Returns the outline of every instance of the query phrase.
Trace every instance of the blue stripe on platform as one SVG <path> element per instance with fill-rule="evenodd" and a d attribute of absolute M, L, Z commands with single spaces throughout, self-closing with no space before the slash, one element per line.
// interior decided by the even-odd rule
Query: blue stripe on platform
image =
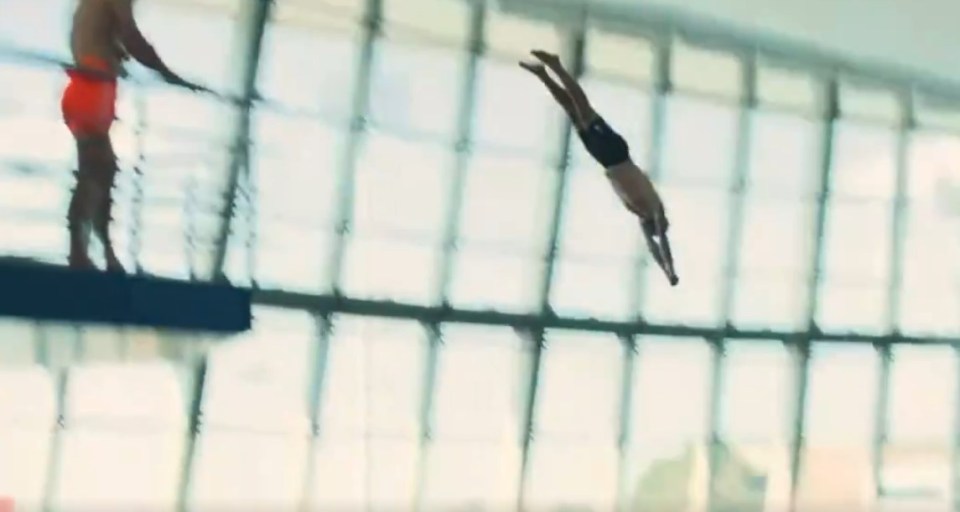
<path fill-rule="evenodd" d="M 221 333 L 235 333 L 249 330 L 251 325 L 251 291 L 222 284 L 191 282 L 151 277 L 117 275 L 98 272 L 74 271 L 64 267 L 11 258 L 0 259 L 0 316 L 59 322 L 109 324 Z"/>

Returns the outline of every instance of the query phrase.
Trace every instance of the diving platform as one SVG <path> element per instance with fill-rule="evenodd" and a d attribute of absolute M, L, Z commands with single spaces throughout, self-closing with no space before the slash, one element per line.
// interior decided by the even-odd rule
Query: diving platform
<path fill-rule="evenodd" d="M 139 275 L 128 275 L 91 271 L 81 271 L 29 259 L 0 257 L 0 317 L 10 317 L 45 322 L 57 322 L 83 324 L 102 324 L 160 329 L 229 334 L 247 331 L 251 326 L 251 290 L 218 283 L 187 281 Z"/>

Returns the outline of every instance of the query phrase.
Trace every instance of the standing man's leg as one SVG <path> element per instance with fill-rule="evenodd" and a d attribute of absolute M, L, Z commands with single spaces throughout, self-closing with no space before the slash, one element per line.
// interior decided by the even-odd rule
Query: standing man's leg
<path fill-rule="evenodd" d="M 116 83 L 72 73 L 70 83 L 64 93 L 62 107 L 64 120 L 77 142 L 78 163 L 77 182 L 68 212 L 68 223 L 70 235 L 70 266 L 77 268 L 94 268 L 88 253 L 89 232 L 91 228 L 103 243 L 108 266 L 112 270 L 122 270 L 114 252 L 109 234 L 111 189 L 117 169 L 116 160 L 109 134 L 114 119 L 116 95 Z"/>

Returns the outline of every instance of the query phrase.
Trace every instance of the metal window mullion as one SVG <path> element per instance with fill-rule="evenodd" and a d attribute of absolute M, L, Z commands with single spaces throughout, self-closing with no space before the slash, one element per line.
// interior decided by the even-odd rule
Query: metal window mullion
<path fill-rule="evenodd" d="M 894 199 L 891 210 L 892 216 L 891 222 L 892 230 L 890 253 L 890 273 L 888 277 L 887 302 L 887 333 L 897 333 L 901 306 L 900 292 L 902 280 L 904 229 L 904 209 L 906 198 L 906 192 L 909 140 L 914 121 L 913 112 L 913 99 L 911 91 L 905 91 L 901 96 L 902 119 L 898 131 L 896 154 Z M 880 499 L 883 495 L 884 489 L 882 476 L 885 462 L 885 449 L 889 437 L 890 377 L 893 354 L 891 343 L 877 342 L 875 346 L 879 357 L 878 394 L 875 415 L 875 426 L 871 457 L 871 470 L 875 487 L 875 498 Z"/>
<path fill-rule="evenodd" d="M 813 238 L 812 265 L 807 288 L 808 295 L 806 307 L 807 331 L 799 336 L 788 340 L 793 344 L 796 379 L 793 439 L 791 443 L 789 504 L 791 512 L 796 509 L 797 494 L 802 461 L 806 415 L 807 389 L 811 342 L 821 334 L 816 322 L 819 305 L 819 295 L 822 279 L 825 243 L 825 229 L 833 162 L 834 142 L 837 120 L 840 114 L 838 77 L 834 76 L 829 78 L 825 88 L 825 110 L 821 154 L 821 162 Z"/>
<path fill-rule="evenodd" d="M 672 40 L 668 37 L 660 37 L 656 42 L 656 55 L 652 94 L 650 156 L 648 174 L 651 180 L 658 184 L 664 172 L 667 105 L 668 98 L 673 90 L 671 71 Z M 638 241 L 636 272 L 631 300 L 632 311 L 636 314 L 639 322 L 643 322 L 643 310 L 646 294 L 646 268 L 650 260 L 650 256 L 646 255 L 646 243 L 642 239 Z"/>
<path fill-rule="evenodd" d="M 253 101 L 256 95 L 256 86 L 263 39 L 273 6 L 274 0 L 248 0 L 252 3 L 251 10 L 243 17 L 250 25 L 244 29 L 249 32 L 249 38 L 242 42 L 247 45 L 243 50 L 244 59 L 242 68 L 238 109 L 233 141 L 230 150 L 230 160 L 226 170 L 227 178 L 220 213 L 220 225 L 216 236 L 213 266 L 210 277 L 217 279 L 223 278 L 223 273 L 230 234 L 232 227 L 234 208 L 243 170 L 250 164 L 247 160 L 248 152 L 242 149 L 249 145 L 253 107 Z"/>
<path fill-rule="evenodd" d="M 620 336 L 623 350 L 623 361 L 621 387 L 619 419 L 617 492 L 615 510 L 626 512 L 630 510 L 629 504 L 630 494 L 630 458 L 634 417 L 633 402 L 633 385 L 635 381 L 636 361 L 639 352 L 635 337 L 627 335 Z"/>
<path fill-rule="evenodd" d="M 330 345 L 334 335 L 334 319 L 331 314 L 315 315 L 315 322 L 317 331 L 316 340 L 314 346 L 315 350 L 312 359 L 314 363 L 311 370 L 309 387 L 307 391 L 307 408 L 309 416 L 308 420 L 310 424 L 310 438 L 308 442 L 307 456 L 300 495 L 300 510 L 311 510 L 311 504 L 313 481 L 316 471 L 316 453 L 322 433 L 322 424 L 321 417 L 323 405 L 323 396 L 329 364 Z"/>
<path fill-rule="evenodd" d="M 875 493 L 874 498 L 879 499 L 883 494 L 883 483 L 882 474 L 884 459 L 884 449 L 888 440 L 889 424 L 889 410 L 890 394 L 889 387 L 892 355 L 890 344 L 877 344 L 876 349 L 880 365 L 878 374 L 877 387 L 878 393 L 875 408 L 874 419 L 875 423 L 871 449 L 871 471 Z"/>
<path fill-rule="evenodd" d="M 730 191 L 733 196 L 727 227 L 727 241 L 723 266 L 725 273 L 720 305 L 722 325 L 730 327 L 737 281 L 737 269 L 742 236 L 753 125 L 753 118 L 757 103 L 757 89 L 756 56 L 750 55 L 743 60 L 741 82 L 743 90 L 738 127 L 737 145 L 734 157 L 733 183 Z M 712 345 L 712 377 L 708 419 L 707 476 L 706 510 L 712 510 L 716 494 L 716 476 L 719 449 L 723 443 L 719 429 L 722 403 L 720 394 L 724 384 L 726 355 L 725 345 L 726 341 L 722 336 L 706 340 Z"/>
<path fill-rule="evenodd" d="M 558 253 L 558 247 L 563 221 L 562 217 L 565 204 L 565 196 L 569 166 L 572 122 L 568 119 L 563 125 L 561 142 L 558 154 L 556 185 L 554 189 L 552 216 L 546 241 L 546 252 L 539 284 L 538 299 L 539 317 L 553 316 L 550 299 Z M 530 458 L 534 435 L 535 414 L 543 352 L 546 341 L 546 331 L 542 328 L 529 329 L 531 348 L 530 370 L 522 422 L 521 454 L 517 503 L 518 510 L 525 510 L 526 491 L 531 465 Z M 584 31 L 582 26 L 571 40 L 569 71 L 575 77 L 581 76 L 584 68 Z"/>
<path fill-rule="evenodd" d="M 187 512 L 190 508 L 190 498 L 194 470 L 196 461 L 197 445 L 201 436 L 204 392 L 208 368 L 208 359 L 205 355 L 194 366 L 191 377 L 192 388 L 185 445 L 183 452 L 182 465 L 177 493 L 176 510 L 180 512 Z"/>
<path fill-rule="evenodd" d="M 471 154 L 473 118 L 476 107 L 476 81 L 480 59 L 483 53 L 483 38 L 485 10 L 481 4 L 470 4 L 470 34 L 467 41 L 465 56 L 465 74 L 461 91 L 456 138 L 455 156 L 448 194 L 449 202 L 443 233 L 441 261 L 439 267 L 436 296 L 441 307 L 448 305 L 460 231 L 460 223 L 465 192 L 466 175 Z M 420 416 L 420 443 L 415 487 L 415 510 L 423 510 L 427 489 L 431 450 L 433 442 L 435 395 L 439 355 L 443 343 L 441 322 L 424 322 L 427 332 L 427 346 Z"/>
<path fill-rule="evenodd" d="M 956 380 L 954 411 L 953 441 L 951 457 L 951 479 L 950 484 L 952 503 L 952 510 L 955 512 L 960 512 L 960 344 L 954 344 L 952 356 L 957 369 Z"/>
<path fill-rule="evenodd" d="M 278 290 L 253 290 L 254 305 L 306 310 L 317 313 L 335 313 L 382 318 L 396 318 L 427 322 L 439 321 L 531 329 L 561 329 L 613 334 L 710 338 L 717 337 L 749 341 L 764 340 L 791 340 L 800 337 L 829 342 L 858 343 L 864 344 L 885 343 L 943 345 L 960 343 L 960 337 L 955 335 L 925 336 L 898 334 L 877 334 L 840 331 L 822 331 L 818 329 L 783 330 L 738 328 L 734 329 L 716 326 L 700 327 L 680 324 L 606 320 L 550 314 L 524 313 L 447 306 L 445 307 L 323 294 L 312 294 Z"/>
<path fill-rule="evenodd" d="M 334 296 L 340 298 L 340 277 L 343 257 L 352 216 L 355 163 L 365 128 L 373 61 L 374 44 L 379 34 L 383 0 L 366 0 L 366 13 L 363 21 L 364 31 L 361 51 L 358 57 L 351 120 L 349 127 L 349 139 L 344 150 L 338 176 L 339 188 L 334 239 L 331 250 L 328 275 Z M 308 394 L 308 405 L 310 428 L 307 458 L 300 494 L 300 504 L 303 509 L 310 509 L 313 481 L 316 474 L 316 454 L 323 432 L 322 416 L 323 396 L 330 359 L 331 344 L 335 335 L 337 311 L 308 308 L 315 314 L 318 332 Z"/>
<path fill-rule="evenodd" d="M 350 136 L 345 148 L 339 172 L 337 198 L 339 202 L 337 210 L 327 276 L 330 281 L 333 295 L 342 295 L 342 271 L 344 264 L 344 258 L 353 221 L 353 213 L 357 160 L 366 134 L 369 111 L 369 103 L 376 43 L 381 31 L 383 0 L 367 0 L 367 14 L 365 18 L 365 33 L 358 62 L 349 132 Z"/>
<path fill-rule="evenodd" d="M 620 337 L 624 352 L 624 356 L 620 403 L 620 429 L 618 443 L 618 464 L 616 509 L 625 512 L 630 511 L 632 464 L 630 460 L 634 445 L 633 432 L 636 415 L 633 405 L 633 390 L 640 354 L 638 333 L 621 333 Z M 651 137 L 648 175 L 655 181 L 662 171 L 665 132 L 666 96 L 671 92 L 671 53 L 672 47 L 670 38 L 659 37 L 654 40 L 656 55 L 651 100 Z M 643 324 L 643 302 L 646 280 L 646 265 L 649 260 L 645 255 L 646 244 L 639 240 L 638 245 L 634 276 L 630 299 L 630 309 L 637 325 Z"/>
<path fill-rule="evenodd" d="M 52 373 L 55 380 L 56 392 L 56 414 L 49 453 L 47 459 L 47 463 L 44 486 L 42 508 L 43 512 L 53 512 L 62 508 L 58 506 L 59 490 L 58 482 L 63 465 L 63 446 L 67 428 L 67 406 L 69 379 L 69 368 L 54 369 L 47 366 L 47 370 Z"/>

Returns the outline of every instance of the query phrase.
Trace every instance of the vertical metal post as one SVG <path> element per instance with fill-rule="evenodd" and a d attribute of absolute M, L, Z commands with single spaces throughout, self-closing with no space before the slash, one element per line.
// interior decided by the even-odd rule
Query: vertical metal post
<path fill-rule="evenodd" d="M 450 200 L 443 230 L 442 253 L 438 274 L 436 296 L 441 308 L 449 304 L 449 294 L 457 252 L 457 244 L 460 234 L 460 222 L 465 194 L 464 186 L 471 153 L 473 119 L 476 106 L 476 83 L 479 61 L 483 54 L 483 39 L 485 8 L 481 3 L 470 3 L 469 33 L 465 55 L 465 75 L 460 94 L 454 163 L 447 196 Z M 434 425 L 434 403 L 439 354 L 443 343 L 441 325 L 434 323 L 425 326 L 427 330 L 427 348 L 420 418 L 420 454 L 418 458 L 415 504 L 417 510 L 424 509 Z"/>
<path fill-rule="evenodd" d="M 651 124 L 650 159 L 648 173 L 653 182 L 659 182 L 664 173 L 665 157 L 665 144 L 667 120 L 667 103 L 673 92 L 672 73 L 672 38 L 668 35 L 656 38 L 656 53 L 651 115 Z M 636 267 L 636 271 L 633 306 L 640 322 L 643 322 L 643 312 L 646 295 L 646 266 L 650 260 L 650 256 L 643 256 L 647 250 L 645 242 L 640 241 L 638 251 L 638 263 Z"/>
<path fill-rule="evenodd" d="M 68 424 L 66 416 L 66 402 L 68 398 L 69 368 L 56 369 L 48 368 L 54 378 L 57 391 L 56 402 L 56 416 L 46 471 L 42 507 L 44 512 L 53 512 L 60 509 L 58 501 L 59 488 L 58 483 L 62 466 L 63 440 Z"/>
<path fill-rule="evenodd" d="M 339 177 L 338 209 L 336 214 L 335 241 L 331 249 L 329 276 L 333 292 L 339 295 L 342 261 L 352 220 L 355 167 L 366 125 L 373 60 L 374 46 L 379 35 L 382 16 L 382 0 L 366 0 L 366 10 L 363 23 L 364 32 L 357 64 L 349 138 L 340 164 Z M 335 334 L 336 318 L 328 312 L 320 312 L 325 317 L 317 319 L 320 323 L 314 367 L 311 378 L 311 386 L 308 394 L 311 426 L 311 436 L 300 500 L 302 509 L 310 509 L 311 489 L 316 470 L 315 451 L 321 440 L 323 426 L 321 420 L 323 393 L 329 360 L 330 346 Z"/>
<path fill-rule="evenodd" d="M 548 233 L 543 271 L 539 285 L 539 314 L 544 317 L 553 314 L 550 304 L 550 297 L 552 288 L 560 235 L 562 228 L 569 163 L 572 124 L 568 120 L 564 125 L 560 150 L 558 154 L 557 176 L 551 222 Z M 530 469 L 530 458 L 534 435 L 535 414 L 543 350 L 546 342 L 546 334 L 543 329 L 538 328 L 530 333 L 531 356 L 527 398 L 523 415 L 522 451 L 521 455 L 519 488 L 517 506 L 520 511 L 525 508 L 526 490 Z M 573 35 L 569 52 L 570 73 L 577 78 L 582 74 L 584 66 L 584 35 L 582 27 L 580 31 Z"/>
<path fill-rule="evenodd" d="M 907 173 L 909 158 L 909 144 L 914 122 L 913 107 L 913 97 L 911 91 L 905 91 L 900 95 L 901 115 L 897 137 L 895 173 L 895 187 L 891 211 L 892 217 L 891 221 L 892 231 L 890 251 L 890 272 L 888 279 L 886 314 L 887 322 L 887 332 L 892 336 L 899 335 L 899 321 L 901 304 L 900 293 L 902 282 L 903 254 Z M 883 498 L 883 469 L 885 461 L 885 450 L 889 435 L 890 377 L 893 356 L 891 344 L 887 342 L 875 344 L 880 363 L 878 379 L 878 395 L 875 414 L 875 427 L 872 448 L 871 469 L 877 498 Z"/>
<path fill-rule="evenodd" d="M 242 20 L 247 25 L 241 28 L 245 37 L 242 41 L 242 53 L 245 57 L 241 64 L 239 104 L 234 106 L 238 109 L 233 141 L 230 151 L 230 160 L 226 171 L 227 177 L 220 214 L 220 225 L 217 233 L 211 271 L 211 278 L 218 279 L 223 278 L 223 271 L 234 212 L 234 208 L 243 170 L 250 164 L 245 157 L 249 154 L 244 148 L 249 144 L 253 103 L 256 96 L 256 85 L 263 40 L 274 0 L 249 0 L 249 7 Z"/>
<path fill-rule="evenodd" d="M 382 0 L 367 0 L 367 13 L 365 17 L 365 31 L 358 64 L 354 93 L 349 137 L 340 167 L 337 199 L 339 203 L 335 223 L 335 240 L 331 248 L 329 277 L 332 291 L 335 295 L 341 295 L 343 262 L 353 222 L 353 213 L 357 160 L 366 136 L 369 108 L 369 100 L 376 42 L 381 33 L 382 13 Z"/>
<path fill-rule="evenodd" d="M 311 426 L 303 481 L 300 493 L 300 510 L 310 510 L 312 494 L 311 490 L 316 469 L 316 449 L 322 434 L 322 427 L 321 416 L 323 408 L 323 394 L 328 366 L 330 345 L 334 335 L 334 319 L 331 315 L 315 316 L 317 333 L 312 360 L 314 364 L 310 376 L 310 382 L 307 394 L 307 408 L 309 416 L 308 420 Z"/>
<path fill-rule="evenodd" d="M 201 435 L 204 391 L 208 362 L 206 357 L 202 357 L 194 366 L 191 378 L 192 389 L 185 445 L 183 453 L 181 476 L 178 488 L 177 505 L 176 512 L 187 512 L 190 508 L 190 497 L 192 488 L 191 484 L 196 460 L 196 447 Z"/>
<path fill-rule="evenodd" d="M 825 244 L 825 229 L 833 162 L 834 139 L 837 121 L 840 115 L 838 78 L 834 76 L 830 78 L 825 88 L 824 107 L 824 121 L 822 143 L 822 154 L 813 246 L 811 257 L 813 261 L 808 284 L 808 298 L 806 310 L 808 325 L 807 332 L 793 340 L 789 340 L 792 344 L 796 374 L 795 389 L 794 429 L 790 455 L 791 477 L 789 500 L 791 512 L 795 511 L 804 442 L 805 415 L 807 396 L 807 385 L 811 343 L 819 331 L 816 322 L 819 305 L 818 298 L 822 281 Z"/>
<path fill-rule="evenodd" d="M 629 505 L 631 484 L 629 480 L 630 470 L 630 452 L 632 439 L 633 421 L 633 385 L 635 380 L 636 360 L 639 350 L 635 337 L 623 334 L 620 338 L 623 349 L 623 363 L 621 387 L 619 420 L 618 455 L 617 501 L 615 509 L 621 512 L 628 512 L 630 509 Z"/>
<path fill-rule="evenodd" d="M 723 326 L 731 327 L 738 274 L 737 269 L 740 254 L 751 152 L 754 114 L 757 106 L 757 59 L 755 54 L 749 54 L 742 59 L 741 78 L 742 94 L 740 100 L 741 107 L 738 123 L 738 133 L 733 165 L 734 169 L 731 187 L 732 199 L 727 228 L 727 241 L 724 262 L 725 273 L 720 306 Z M 712 383 L 708 430 L 707 464 L 708 470 L 707 499 L 706 510 L 712 510 L 716 496 L 716 472 L 718 464 L 717 455 L 724 442 L 719 431 L 721 411 L 720 395 L 725 376 L 725 339 L 718 337 L 708 340 L 712 350 Z"/>
<path fill-rule="evenodd" d="M 633 384 L 636 379 L 637 363 L 642 351 L 641 345 L 636 336 L 620 336 L 624 347 L 624 366 L 621 396 L 620 423 L 620 435 L 618 447 L 618 473 L 617 508 L 623 512 L 630 510 L 631 489 L 633 484 L 630 480 L 632 466 L 630 458 L 634 442 L 632 435 L 636 412 L 633 408 Z M 656 52 L 653 87 L 651 101 L 651 124 L 650 159 L 648 173 L 654 181 L 661 174 L 664 160 L 663 154 L 666 120 L 666 107 L 667 97 L 672 92 L 671 71 L 671 56 L 672 42 L 669 37 L 658 37 L 654 40 Z M 637 254 L 637 261 L 630 300 L 630 310 L 639 324 L 643 322 L 643 303 L 645 288 L 645 272 L 647 259 L 643 255 L 646 250 L 645 243 L 641 242 Z"/>

